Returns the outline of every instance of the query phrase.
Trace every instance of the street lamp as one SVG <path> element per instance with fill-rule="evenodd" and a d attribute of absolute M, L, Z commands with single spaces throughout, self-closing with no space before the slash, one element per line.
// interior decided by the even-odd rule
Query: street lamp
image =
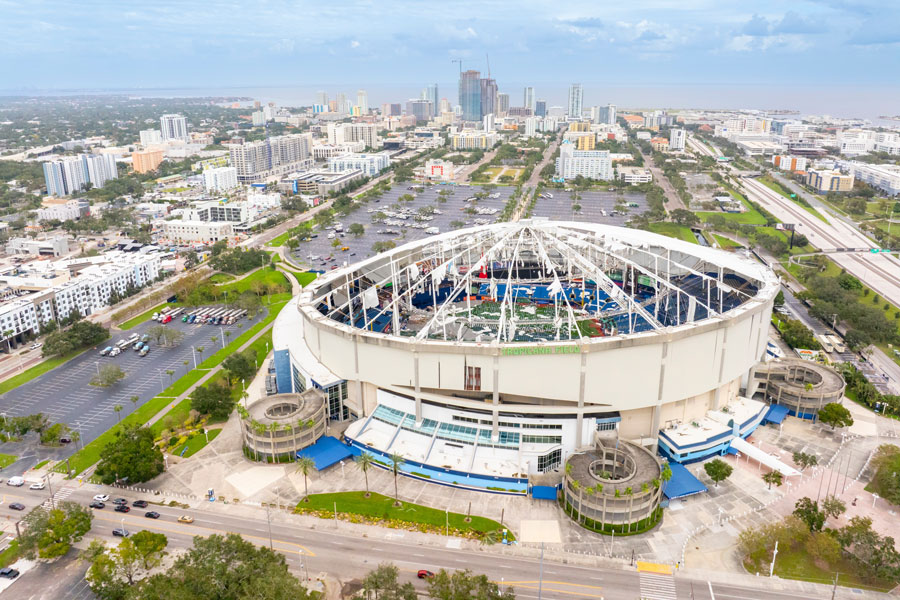
<path fill-rule="evenodd" d="M 298 554 L 300 558 L 300 566 L 304 568 L 305 572 L 306 580 L 308 583 L 309 579 L 308 570 L 308 566 L 306 560 L 304 560 L 304 553 L 302 548 L 298 548 Z"/>
<path fill-rule="evenodd" d="M 50 479 L 50 473 L 43 475 L 48 485 L 48 490 L 50 495 L 51 509 L 55 509 L 54 495 L 52 489 L 52 485 Z"/>
<path fill-rule="evenodd" d="M 159 377 L 160 379 L 161 389 L 161 393 L 165 392 L 164 391 L 164 387 L 162 373 L 161 368 L 158 368 Z"/>

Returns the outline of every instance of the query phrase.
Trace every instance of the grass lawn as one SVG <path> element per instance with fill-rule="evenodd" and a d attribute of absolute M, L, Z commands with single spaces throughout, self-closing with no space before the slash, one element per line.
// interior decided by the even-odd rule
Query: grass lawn
<path fill-rule="evenodd" d="M 744 247 L 740 243 L 718 234 L 712 234 L 713 238 L 718 242 L 719 246 L 723 249 L 731 249 Z"/>
<path fill-rule="evenodd" d="M 365 498 L 365 492 L 361 491 L 309 495 L 308 502 L 299 502 L 298 510 L 319 510 L 332 512 L 336 503 L 338 512 L 355 514 L 378 519 L 393 519 L 410 523 L 429 525 L 439 528 L 443 531 L 446 525 L 447 514 L 442 510 L 405 502 L 399 507 L 393 507 L 395 499 L 372 492 L 369 498 Z M 484 532 L 502 529 L 501 524 L 494 520 L 478 516 L 471 516 L 471 522 L 466 523 L 464 514 L 456 513 L 449 513 L 449 524 L 451 528 L 465 532 Z M 510 531 L 508 537 L 515 540 Z"/>
<path fill-rule="evenodd" d="M 288 240 L 291 236 L 290 230 L 285 232 L 273 238 L 273 239 L 266 243 L 266 246 L 271 247 L 276 247 L 284 245 Z"/>
<path fill-rule="evenodd" d="M 255 282 L 260 282 L 264 285 L 269 283 L 289 285 L 283 274 L 279 271 L 266 268 L 267 269 L 259 269 L 241 280 L 235 282 L 217 286 L 221 292 L 228 292 L 229 296 L 236 296 L 245 291 L 251 290 L 251 285 Z"/>
<path fill-rule="evenodd" d="M 163 303 L 155 307 L 118 325 L 119 329 L 128 330 L 150 319 L 154 313 L 158 312 L 163 308 L 167 306 L 172 307 L 178 306 L 177 303 Z"/>
<path fill-rule="evenodd" d="M 18 460 L 18 456 L 9 454 L 0 453 L 0 469 L 4 468 L 12 464 L 17 460 Z"/>
<path fill-rule="evenodd" d="M 5 393 L 29 381 L 38 377 L 86 351 L 86 349 L 77 351 L 65 356 L 51 358 L 12 377 L 0 382 L 0 394 Z"/>
<path fill-rule="evenodd" d="M 878 580 L 871 581 L 862 579 L 855 575 L 858 568 L 849 561 L 843 560 L 832 569 L 824 570 L 816 566 L 803 547 L 779 552 L 776 558 L 774 574 L 780 577 L 798 580 L 829 584 L 833 582 L 834 572 L 838 571 L 840 575 L 838 581 L 839 585 L 887 592 L 894 587 L 894 583 Z"/>
<path fill-rule="evenodd" d="M 19 544 L 18 540 L 13 539 L 7 548 L 0 555 L 0 568 L 9 566 L 19 558 Z"/>
<path fill-rule="evenodd" d="M 47 459 L 40 462 L 31 469 L 35 470 L 38 470 L 50 462 L 50 461 L 51 460 Z"/>
<path fill-rule="evenodd" d="M 216 273 L 210 276 L 208 279 L 209 282 L 217 285 L 221 284 L 226 283 L 235 279 L 234 275 L 227 273 L 223 273 L 219 272 L 221 273 Z"/>
<path fill-rule="evenodd" d="M 186 458 L 191 456 L 207 445 L 207 435 L 198 434 L 183 445 L 177 448 L 173 453 L 174 454 Z M 222 430 L 220 429 L 209 430 L 208 437 L 210 442 L 214 440 Z"/>
<path fill-rule="evenodd" d="M 657 222 L 650 225 L 650 231 L 659 234 L 697 244 L 697 240 L 689 227 L 669 222 Z"/>

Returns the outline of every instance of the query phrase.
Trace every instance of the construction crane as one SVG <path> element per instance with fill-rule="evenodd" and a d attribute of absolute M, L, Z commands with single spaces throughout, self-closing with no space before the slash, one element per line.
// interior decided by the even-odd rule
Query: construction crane
<path fill-rule="evenodd" d="M 451 59 L 451 62 L 454 63 L 458 63 L 459 65 L 459 71 L 461 77 L 462 71 L 462 60 L 460 59 Z"/>

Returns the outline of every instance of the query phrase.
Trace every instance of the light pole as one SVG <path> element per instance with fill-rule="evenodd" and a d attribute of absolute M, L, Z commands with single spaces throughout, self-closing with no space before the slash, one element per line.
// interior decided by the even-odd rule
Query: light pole
<path fill-rule="evenodd" d="M 191 346 L 192 350 L 192 354 L 194 366 L 195 370 L 197 367 L 196 354 L 196 350 L 193 345 Z"/>
<path fill-rule="evenodd" d="M 97 373 L 98 379 L 100 376 L 100 374 L 99 363 L 100 362 L 96 361 L 95 362 Z"/>
<path fill-rule="evenodd" d="M 224 331 L 222 327 L 220 327 L 220 337 L 223 350 L 225 347 L 225 340 Z"/>
<path fill-rule="evenodd" d="M 55 505 L 54 496 L 52 489 L 52 485 L 50 479 L 50 474 L 48 473 L 44 475 L 44 477 L 48 486 L 48 490 L 50 495 L 51 509 L 55 509 Z"/>
<path fill-rule="evenodd" d="M 161 389 L 161 393 L 165 392 L 164 391 L 164 387 L 162 373 L 161 368 L 158 368 L 159 377 L 160 379 Z"/>
<path fill-rule="evenodd" d="M 303 548 L 299 548 L 298 551 L 301 563 L 300 566 L 304 568 L 305 572 L 306 579 L 307 583 L 309 581 L 308 568 L 307 562 L 304 558 Z"/>
<path fill-rule="evenodd" d="M 544 543 L 542 540 L 541 545 L 541 550 L 539 572 L 539 581 L 538 596 L 538 600 L 541 600 L 542 596 L 542 584 L 543 570 L 544 548 Z"/>

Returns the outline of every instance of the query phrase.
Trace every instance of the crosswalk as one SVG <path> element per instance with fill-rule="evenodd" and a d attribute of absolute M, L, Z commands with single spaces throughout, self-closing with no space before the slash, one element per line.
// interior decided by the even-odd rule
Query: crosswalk
<path fill-rule="evenodd" d="M 676 588 L 673 575 L 648 572 L 640 572 L 640 578 L 641 600 L 677 600 Z"/>
<path fill-rule="evenodd" d="M 57 503 L 67 499 L 76 489 L 72 487 L 64 486 L 59 489 L 54 491 L 53 500 Z M 42 507 L 46 509 L 51 508 L 51 503 L 49 498 L 42 503 Z"/>

